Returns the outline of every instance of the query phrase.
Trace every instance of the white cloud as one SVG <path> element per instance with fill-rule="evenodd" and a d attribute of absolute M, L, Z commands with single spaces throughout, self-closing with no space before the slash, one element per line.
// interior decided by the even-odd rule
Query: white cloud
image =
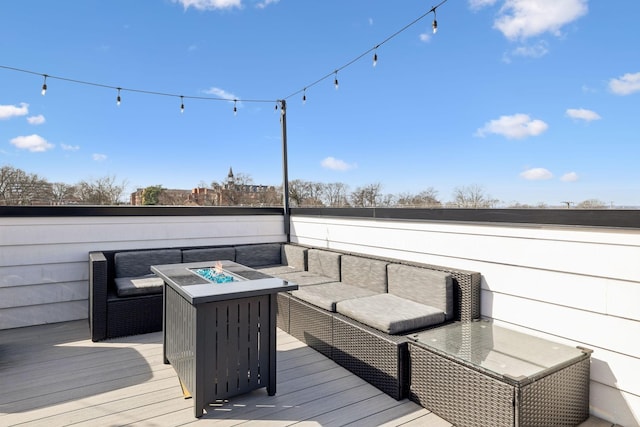
<path fill-rule="evenodd" d="M 534 45 L 525 46 L 521 46 L 515 49 L 512 53 L 515 56 L 530 57 L 535 58 L 539 58 L 546 55 L 549 51 L 547 41 L 542 40 Z"/>
<path fill-rule="evenodd" d="M 228 9 L 234 8 L 234 7 L 238 8 L 242 7 L 242 0 L 171 0 L 175 3 L 181 3 L 185 10 L 191 7 L 197 10 L 205 11 L 205 10 Z"/>
<path fill-rule="evenodd" d="M 500 10 L 499 15 L 494 22 L 494 27 L 502 32 L 504 36 L 511 40 L 528 38 L 548 32 L 558 36 L 562 27 L 580 18 L 588 12 L 587 0 L 505 0 Z M 489 4 L 488 1 L 477 0 L 471 3 Z"/>
<path fill-rule="evenodd" d="M 420 41 L 425 42 L 425 43 L 430 42 L 432 35 L 431 33 L 422 33 L 419 35 Z"/>
<path fill-rule="evenodd" d="M 262 9 L 263 9 L 272 4 L 275 4 L 279 2 L 281 0 L 263 0 L 256 5 L 257 8 Z"/>
<path fill-rule="evenodd" d="M 62 143 L 61 146 L 62 149 L 66 151 L 78 151 L 80 148 L 80 146 L 76 145 L 75 146 L 69 145 Z"/>
<path fill-rule="evenodd" d="M 357 164 L 349 164 L 343 161 L 344 160 L 337 159 L 333 157 L 328 157 L 323 159 L 321 163 L 322 167 L 333 170 L 346 171 L 357 167 Z"/>
<path fill-rule="evenodd" d="M 521 177 L 527 180 L 548 180 L 553 178 L 553 174 L 548 170 L 544 168 L 533 168 L 525 171 L 520 174 Z"/>
<path fill-rule="evenodd" d="M 202 92 L 206 94 L 215 96 L 216 97 L 231 101 L 239 98 L 235 95 L 235 94 L 227 92 L 225 90 L 215 87 L 211 87 L 211 88 L 203 90 Z"/>
<path fill-rule="evenodd" d="M 92 155 L 92 159 L 95 161 L 99 162 L 104 161 L 107 159 L 107 155 L 103 154 L 95 153 Z"/>
<path fill-rule="evenodd" d="M 31 116 L 27 118 L 28 123 L 32 125 L 40 125 L 46 122 L 44 115 L 38 115 L 36 116 Z"/>
<path fill-rule="evenodd" d="M 28 136 L 21 136 L 14 138 L 10 141 L 11 144 L 20 149 L 24 149 L 33 152 L 44 152 L 52 148 L 56 145 L 50 143 L 40 136 L 36 134 L 33 134 Z"/>
<path fill-rule="evenodd" d="M 469 7 L 473 10 L 478 10 L 485 7 L 494 5 L 495 4 L 497 0 L 469 0 Z"/>
<path fill-rule="evenodd" d="M 10 119 L 10 118 L 19 116 L 23 116 L 28 114 L 28 104 L 24 103 L 20 103 L 20 106 L 8 105 L 0 105 L 0 120 Z"/>
<path fill-rule="evenodd" d="M 610 80 L 609 85 L 610 90 L 614 93 L 618 95 L 628 95 L 640 91 L 640 72 L 634 74 L 628 73 L 618 78 L 614 78 Z"/>
<path fill-rule="evenodd" d="M 566 115 L 571 118 L 576 119 L 583 120 L 589 122 L 595 120 L 600 120 L 601 116 L 595 112 L 590 110 L 584 109 L 566 109 Z"/>
<path fill-rule="evenodd" d="M 528 114 L 516 114 L 509 116 L 502 116 L 498 119 L 489 121 L 481 128 L 476 131 L 475 136 L 484 137 L 488 134 L 495 134 L 502 135 L 509 139 L 521 139 L 526 137 L 539 135 L 547 130 L 548 126 L 544 121 L 538 120 L 532 120 Z"/>
<path fill-rule="evenodd" d="M 577 173 L 573 172 L 568 172 L 570 173 L 566 173 L 559 179 L 564 182 L 573 182 L 578 181 L 579 177 Z"/>

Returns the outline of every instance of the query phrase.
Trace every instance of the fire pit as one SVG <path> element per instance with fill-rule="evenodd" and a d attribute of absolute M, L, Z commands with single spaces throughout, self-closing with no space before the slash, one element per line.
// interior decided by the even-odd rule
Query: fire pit
<path fill-rule="evenodd" d="M 226 283 L 235 281 L 236 279 L 234 276 L 225 272 L 222 267 L 222 264 L 219 260 L 214 267 L 206 267 L 204 268 L 190 269 L 195 273 L 208 280 L 214 283 Z"/>

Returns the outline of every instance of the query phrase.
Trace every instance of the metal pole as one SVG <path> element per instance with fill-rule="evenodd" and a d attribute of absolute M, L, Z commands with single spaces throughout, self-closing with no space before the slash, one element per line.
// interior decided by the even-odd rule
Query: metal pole
<path fill-rule="evenodd" d="M 280 100 L 281 112 L 282 143 L 282 156 L 283 178 L 283 194 L 284 224 L 284 231 L 288 244 L 290 241 L 290 218 L 289 197 L 288 174 L 288 165 L 287 142 L 286 108 L 286 100 Z"/>

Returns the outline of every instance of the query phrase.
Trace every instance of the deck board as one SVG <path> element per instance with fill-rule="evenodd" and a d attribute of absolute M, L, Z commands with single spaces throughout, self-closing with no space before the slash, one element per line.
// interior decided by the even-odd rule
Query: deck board
<path fill-rule="evenodd" d="M 193 400 L 183 398 L 177 377 L 172 367 L 162 363 L 161 332 L 109 340 L 97 343 L 90 342 L 86 320 L 0 331 L 0 373 L 7 387 L 0 388 L 0 424 L 33 426 L 134 425 L 162 426 L 200 424 L 227 426 L 247 424 L 254 426 L 318 425 L 344 425 L 364 420 L 366 425 L 392 423 L 396 417 L 402 423 L 433 414 L 407 400 L 398 402 L 287 334 L 278 331 L 277 379 L 278 387 L 276 396 L 268 396 L 265 389 L 260 389 L 211 406 L 202 419 L 194 419 Z"/>
<path fill-rule="evenodd" d="M 162 333 L 155 333 L 109 340 L 97 343 L 91 342 L 86 320 L 0 331 L 0 374 L 3 386 L 0 390 L 0 425 L 43 426 L 47 427 L 113 425 L 157 426 L 214 425 L 218 427 L 242 425 L 275 427 L 284 426 L 394 426 L 451 427 L 449 423 L 409 400 L 397 401 L 279 329 L 277 339 L 277 395 L 269 397 L 264 388 L 211 405 L 201 420 L 194 417 L 193 400 L 183 398 L 177 375 L 171 366 L 162 362 Z"/>

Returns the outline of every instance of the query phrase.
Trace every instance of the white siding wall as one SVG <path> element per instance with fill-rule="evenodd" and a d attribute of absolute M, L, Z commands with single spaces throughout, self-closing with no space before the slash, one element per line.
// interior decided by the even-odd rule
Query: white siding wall
<path fill-rule="evenodd" d="M 190 216 L 169 217 L 165 216 L 135 217 L 70 217 L 0 218 L 0 329 L 3 329 L 88 318 L 88 252 L 102 250 L 253 243 L 285 241 L 282 215 L 260 216 Z"/>
<path fill-rule="evenodd" d="M 591 414 L 628 427 L 640 425 L 640 231 L 599 228 L 544 226 L 444 223 L 421 221 L 382 220 L 294 216 L 292 220 L 291 240 L 303 244 L 397 258 L 478 271 L 482 273 L 482 315 L 512 328 L 572 345 L 579 345 L 593 349 L 591 376 Z"/>

